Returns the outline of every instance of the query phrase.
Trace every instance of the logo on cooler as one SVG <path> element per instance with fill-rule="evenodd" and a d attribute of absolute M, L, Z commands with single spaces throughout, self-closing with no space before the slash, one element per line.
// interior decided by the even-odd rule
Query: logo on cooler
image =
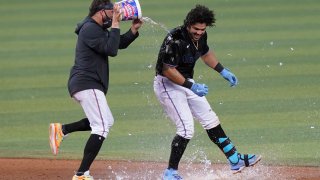
<path fill-rule="evenodd" d="M 135 3 L 134 2 L 133 0 L 128 0 L 127 2 L 123 4 L 123 10 L 122 8 L 123 12 L 123 16 L 127 19 L 132 19 L 130 18 L 134 17 L 136 11 L 135 7 L 136 9 L 136 7 L 128 3 L 133 3 L 131 2 Z"/>

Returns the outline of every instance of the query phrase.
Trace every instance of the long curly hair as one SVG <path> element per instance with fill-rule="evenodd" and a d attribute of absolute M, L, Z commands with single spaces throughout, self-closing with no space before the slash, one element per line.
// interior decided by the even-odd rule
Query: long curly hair
<path fill-rule="evenodd" d="M 206 25 L 211 27 L 214 26 L 215 21 L 216 21 L 214 12 L 211 10 L 210 10 L 205 6 L 197 4 L 195 8 L 191 9 L 190 11 L 187 15 L 184 21 L 184 26 L 187 27 L 188 27 L 197 23 L 205 23 Z"/>

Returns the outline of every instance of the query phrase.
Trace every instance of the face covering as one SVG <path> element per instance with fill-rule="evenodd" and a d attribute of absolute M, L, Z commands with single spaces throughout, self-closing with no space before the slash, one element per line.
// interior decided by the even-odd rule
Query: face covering
<path fill-rule="evenodd" d="M 103 22 L 102 27 L 105 31 L 106 30 L 111 27 L 112 23 L 112 19 L 108 17 L 105 11 L 103 11 L 105 15 L 105 16 L 102 20 Z"/>

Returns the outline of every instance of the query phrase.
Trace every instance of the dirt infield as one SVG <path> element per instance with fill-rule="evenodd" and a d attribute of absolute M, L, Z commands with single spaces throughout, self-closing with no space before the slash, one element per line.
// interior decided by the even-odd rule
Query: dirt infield
<path fill-rule="evenodd" d="M 320 179 L 320 167 L 295 167 L 273 166 L 266 166 L 261 163 L 253 167 L 247 168 L 242 172 L 235 175 L 231 173 L 226 164 L 214 164 L 210 165 L 198 164 L 181 164 L 179 170 L 184 179 L 191 180 L 201 179 L 202 180 L 225 179 L 276 179 Z M 80 161 L 76 160 L 58 160 L 36 159 L 0 159 L 0 166 L 1 172 L 0 179 L 10 180 L 13 179 L 33 180 L 50 179 L 71 179 L 76 169 L 78 168 Z M 141 179 L 146 180 L 157 179 L 161 179 L 161 173 L 166 167 L 166 163 L 142 162 L 120 161 L 99 160 L 101 161 L 95 161 L 91 168 L 91 173 L 95 179 L 101 180 L 110 179 L 119 180 L 132 179 L 137 180 Z"/>

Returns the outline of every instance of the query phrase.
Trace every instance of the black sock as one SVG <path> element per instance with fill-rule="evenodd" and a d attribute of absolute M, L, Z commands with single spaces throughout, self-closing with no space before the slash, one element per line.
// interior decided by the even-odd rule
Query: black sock
<path fill-rule="evenodd" d="M 176 135 L 173 140 L 171 146 L 171 153 L 169 161 L 169 165 L 168 168 L 172 168 L 177 170 L 178 168 L 179 163 L 186 148 L 188 143 L 191 140 L 187 139 L 186 139 L 178 135 Z"/>
<path fill-rule="evenodd" d="M 66 124 L 62 125 L 62 131 L 64 135 L 77 131 L 87 131 L 91 130 L 90 124 L 88 119 L 86 118 L 84 118 L 79 121 L 68 124 Z"/>
<path fill-rule="evenodd" d="M 101 147 L 105 138 L 102 136 L 95 134 L 91 134 L 91 135 L 88 140 L 84 150 L 84 153 L 82 161 L 79 170 L 78 168 L 78 173 L 83 173 L 86 171 L 88 171 L 95 158 L 100 150 Z"/>

